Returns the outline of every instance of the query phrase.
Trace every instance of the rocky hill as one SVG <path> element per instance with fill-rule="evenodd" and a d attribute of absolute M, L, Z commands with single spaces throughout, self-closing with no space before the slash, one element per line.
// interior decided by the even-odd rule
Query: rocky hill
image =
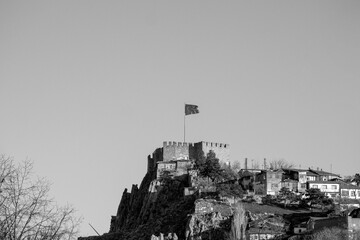
<path fill-rule="evenodd" d="M 235 175 L 227 168 L 221 168 L 215 153 L 211 150 L 205 155 L 201 150 L 195 160 L 189 160 L 190 153 L 193 150 L 189 144 L 172 144 L 164 143 L 164 147 L 155 151 L 152 157 L 148 156 L 148 170 L 139 187 L 133 184 L 131 191 L 124 191 L 115 216 L 112 215 L 109 232 L 101 236 L 82 237 L 78 240 L 152 240 L 179 239 L 183 240 L 230 239 L 272 239 L 286 236 L 289 229 L 291 217 L 287 217 L 293 212 L 274 206 L 260 205 L 256 203 L 254 195 L 246 196 L 246 191 Z M 219 153 L 224 153 L 222 145 L 201 143 L 204 148 L 208 146 L 217 149 Z M 257 202 L 262 202 L 261 196 L 257 196 Z M 225 150 L 225 154 L 229 151 L 227 146 Z M 228 156 L 224 154 L 220 156 Z"/>
<path fill-rule="evenodd" d="M 248 226 L 252 226 L 252 231 L 263 232 L 279 235 L 284 234 L 286 230 L 286 225 L 280 213 L 266 213 L 257 203 L 242 203 L 233 198 L 229 201 L 225 198 L 221 198 L 216 192 L 211 194 L 207 193 L 200 194 L 198 190 L 195 194 L 184 196 L 184 189 L 189 187 L 188 176 L 168 177 L 157 179 L 154 172 L 148 172 L 145 176 L 140 186 L 133 185 L 130 193 L 126 188 L 123 194 L 116 214 L 111 220 L 109 233 L 100 236 L 82 237 L 78 240 L 122 240 L 141 239 L 145 240 L 170 239 L 185 239 L 189 240 L 206 239 L 245 239 L 245 235 L 251 232 Z"/>
<path fill-rule="evenodd" d="M 131 192 L 124 190 L 116 215 L 111 218 L 110 231 L 102 236 L 79 238 L 80 239 L 95 239 L 99 240 L 122 239 L 151 239 L 151 235 L 163 233 L 177 233 L 180 238 L 184 239 L 186 226 L 188 215 L 193 212 L 195 196 L 183 197 L 183 192 L 187 182 L 182 179 L 168 179 L 156 180 L 153 173 L 148 172 L 143 179 L 139 189 L 137 185 L 132 186 Z"/>

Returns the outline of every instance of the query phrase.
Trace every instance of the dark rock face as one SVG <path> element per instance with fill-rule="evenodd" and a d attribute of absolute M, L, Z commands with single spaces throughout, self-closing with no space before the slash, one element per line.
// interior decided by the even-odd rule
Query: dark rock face
<path fill-rule="evenodd" d="M 133 185 L 130 193 L 127 192 L 126 188 L 124 192 L 118 208 L 116 216 L 112 217 L 112 220 L 110 228 L 110 233 L 114 232 L 118 232 L 125 231 L 140 225 L 142 222 L 147 220 L 147 217 L 143 215 L 145 215 L 148 199 L 151 198 L 152 193 L 148 191 L 150 184 L 152 180 L 150 173 L 147 173 L 144 178 L 140 186 L 140 190 L 137 185 Z"/>
<path fill-rule="evenodd" d="M 79 238 L 79 240 L 119 240 L 124 239 L 129 240 L 133 239 L 139 240 L 143 239 L 150 240 L 152 235 L 160 236 L 160 233 L 176 233 L 180 240 L 185 238 L 185 231 L 188 215 L 193 212 L 194 200 L 193 196 L 183 197 L 184 187 L 188 182 L 180 179 L 162 179 L 161 181 L 154 179 L 154 173 L 148 172 L 145 176 L 139 188 L 136 184 L 132 186 L 131 192 L 124 191 L 118 208 L 116 216 L 112 216 L 109 233 L 99 236 L 83 238 Z"/>
<path fill-rule="evenodd" d="M 242 203 L 231 204 L 225 200 L 220 200 L 218 197 L 206 199 L 196 199 L 199 195 L 194 195 L 184 196 L 184 189 L 189 186 L 188 177 L 164 177 L 157 179 L 153 171 L 149 171 L 144 177 L 139 188 L 136 184 L 132 186 L 131 192 L 125 189 L 118 207 L 116 215 L 111 217 L 110 232 L 101 236 L 96 236 L 81 238 L 78 240 L 148 240 L 167 236 L 168 239 L 198 240 L 215 239 L 229 239 L 232 235 L 232 239 L 244 239 L 245 233 L 249 225 L 263 226 L 265 225 L 272 229 L 276 227 L 279 232 L 283 232 L 284 225 L 278 224 L 282 219 L 277 222 L 271 221 L 267 218 L 253 214 L 245 213 L 245 209 Z"/>

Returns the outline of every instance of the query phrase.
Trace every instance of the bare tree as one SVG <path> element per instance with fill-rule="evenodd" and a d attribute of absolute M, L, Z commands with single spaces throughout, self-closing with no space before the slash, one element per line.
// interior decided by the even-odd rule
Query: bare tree
<path fill-rule="evenodd" d="M 1 181 L 0 190 L 0 239 L 19 240 L 25 240 L 29 239 L 34 240 L 42 239 L 46 240 L 75 239 L 78 231 L 78 227 L 80 223 L 80 219 L 75 216 L 75 210 L 70 206 L 61 207 L 57 206 L 53 200 L 49 197 L 50 183 L 44 179 L 40 178 L 35 179 L 32 172 L 33 165 L 32 162 L 27 161 L 16 166 L 11 158 L 5 157 L 3 154 L 0 158 L 0 177 Z"/>
<path fill-rule="evenodd" d="M 257 161 L 253 162 L 252 167 L 254 169 L 260 169 L 261 168 L 259 163 L 260 162 Z"/>
<path fill-rule="evenodd" d="M 230 232 L 228 238 L 230 240 L 242 240 L 246 239 L 245 231 L 246 231 L 247 220 L 245 210 L 243 205 L 241 202 L 237 202 L 234 208 L 234 214 L 231 223 L 231 227 Z"/>
<path fill-rule="evenodd" d="M 291 168 L 295 166 L 291 163 L 290 163 L 283 159 L 279 159 L 277 160 L 273 160 L 269 162 L 269 165 L 271 169 L 276 169 L 287 168 Z"/>
<path fill-rule="evenodd" d="M 241 169 L 241 165 L 240 161 L 236 160 L 232 162 L 231 167 L 235 172 L 239 172 Z"/>

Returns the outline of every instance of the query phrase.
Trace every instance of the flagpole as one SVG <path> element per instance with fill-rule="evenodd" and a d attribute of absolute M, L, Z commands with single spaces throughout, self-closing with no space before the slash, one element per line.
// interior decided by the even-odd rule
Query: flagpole
<path fill-rule="evenodd" d="M 186 114 L 184 111 L 184 144 L 185 142 L 185 134 L 186 130 L 185 123 L 185 118 Z M 185 107 L 185 102 L 184 104 L 184 109 Z"/>

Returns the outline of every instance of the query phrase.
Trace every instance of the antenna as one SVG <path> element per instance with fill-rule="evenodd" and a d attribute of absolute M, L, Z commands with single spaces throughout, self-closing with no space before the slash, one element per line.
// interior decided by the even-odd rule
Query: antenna
<path fill-rule="evenodd" d="M 88 223 L 92 229 L 96 232 L 99 237 L 100 235 L 93 226 L 89 223 Z"/>

